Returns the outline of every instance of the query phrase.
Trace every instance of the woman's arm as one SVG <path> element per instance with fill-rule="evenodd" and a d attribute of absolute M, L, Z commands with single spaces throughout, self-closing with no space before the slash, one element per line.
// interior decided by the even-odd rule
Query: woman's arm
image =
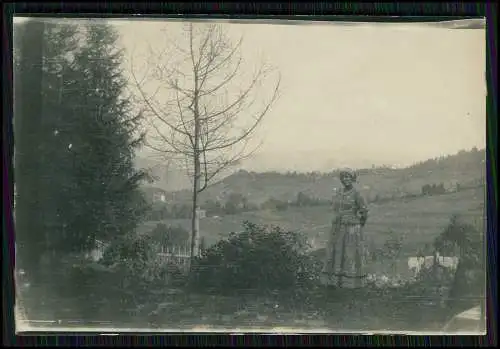
<path fill-rule="evenodd" d="M 338 193 L 334 193 L 332 196 L 331 209 L 332 207 L 332 222 L 331 220 L 332 225 L 331 229 L 333 233 L 334 232 L 336 228 L 337 222 L 339 216 L 340 202 L 338 197 Z"/>
<path fill-rule="evenodd" d="M 364 226 L 367 220 L 368 216 L 368 208 L 365 200 L 362 195 L 358 192 L 357 193 L 356 197 L 357 213 L 360 218 L 360 222 L 362 226 Z"/>

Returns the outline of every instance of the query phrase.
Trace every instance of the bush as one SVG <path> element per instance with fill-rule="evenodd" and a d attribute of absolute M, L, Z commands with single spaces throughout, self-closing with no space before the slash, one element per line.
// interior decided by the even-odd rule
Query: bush
<path fill-rule="evenodd" d="M 302 290 L 315 284 L 318 279 L 320 268 L 307 253 L 308 249 L 306 239 L 299 234 L 294 232 L 285 231 L 278 227 L 261 226 L 248 222 L 243 223 L 243 232 L 237 234 L 232 233 L 228 239 L 222 240 L 209 248 L 196 260 L 192 270 L 190 285 L 197 288 L 211 289 L 221 293 L 229 291 L 240 293 L 245 290 L 257 292 L 283 291 L 296 292 Z"/>
<path fill-rule="evenodd" d="M 261 204 L 261 209 L 266 210 L 272 210 L 283 211 L 287 210 L 289 206 L 288 202 L 285 202 L 274 198 L 270 198 L 265 202 Z"/>
<path fill-rule="evenodd" d="M 446 190 L 444 186 L 444 183 L 439 183 L 441 184 L 433 184 L 431 185 L 427 184 L 423 186 L 422 187 L 422 195 L 438 195 L 445 194 L 446 192 Z"/>
<path fill-rule="evenodd" d="M 109 276 L 109 282 L 114 284 L 116 289 L 127 301 L 142 302 L 156 291 L 160 291 L 169 282 L 175 282 L 181 274 L 179 269 L 174 265 L 167 264 L 160 259 L 157 252 L 157 244 L 150 235 L 139 236 L 134 234 L 130 234 L 111 243 L 106 251 L 100 264 L 108 269 L 113 274 Z"/>
<path fill-rule="evenodd" d="M 449 249 L 450 245 L 457 247 L 460 252 L 460 258 L 451 289 L 449 306 L 457 311 L 479 304 L 479 298 L 484 296 L 485 292 L 484 286 L 485 282 L 484 245 L 483 239 L 484 233 L 484 221 L 479 221 L 475 222 L 460 216 L 453 216 L 450 220 L 449 224 L 438 239 L 435 240 L 435 245 L 438 250 L 443 250 L 445 247 Z"/>
<path fill-rule="evenodd" d="M 168 208 L 165 204 L 161 203 L 156 203 L 152 204 L 149 211 L 147 215 L 148 220 L 158 221 L 159 220 L 163 220 L 169 218 L 170 215 L 171 217 L 171 212 L 169 212 Z"/>

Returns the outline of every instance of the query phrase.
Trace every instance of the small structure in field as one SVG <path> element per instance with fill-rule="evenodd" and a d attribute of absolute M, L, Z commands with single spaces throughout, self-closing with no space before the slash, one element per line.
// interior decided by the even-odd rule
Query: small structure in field
<path fill-rule="evenodd" d="M 202 209 L 198 209 L 198 218 L 201 219 L 206 218 L 206 210 Z"/>
<path fill-rule="evenodd" d="M 447 257 L 437 254 L 434 256 L 428 256 L 408 257 L 408 267 L 414 274 L 416 276 L 424 269 L 429 269 L 435 265 L 435 264 L 448 269 L 455 270 L 457 269 L 459 259 L 456 257 Z"/>

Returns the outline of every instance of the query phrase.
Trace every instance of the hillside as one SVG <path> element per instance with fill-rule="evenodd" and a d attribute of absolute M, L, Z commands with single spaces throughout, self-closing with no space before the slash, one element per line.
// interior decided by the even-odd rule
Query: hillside
<path fill-rule="evenodd" d="M 155 179 L 154 183 L 147 183 L 143 185 L 146 187 L 159 188 L 166 191 L 176 191 L 191 187 L 190 186 L 190 182 L 183 171 L 177 169 L 166 161 L 159 159 L 137 156 L 134 160 L 136 168 L 144 169 L 148 171 Z"/>
<path fill-rule="evenodd" d="M 452 215 L 457 214 L 472 222 L 476 225 L 480 225 L 484 216 L 485 190 L 480 186 L 455 193 L 433 196 L 399 199 L 379 204 L 369 204 L 370 218 L 364 230 L 370 245 L 370 251 L 381 247 L 390 237 L 402 237 L 403 243 L 398 268 L 401 274 L 408 273 L 407 257 L 416 255 L 422 249 L 428 247 L 447 225 Z M 207 217 L 200 220 L 200 228 L 201 234 L 209 245 L 229 235 L 229 233 L 241 231 L 243 221 L 247 220 L 257 224 L 272 225 L 277 225 L 285 229 L 304 233 L 313 244 L 313 248 L 321 250 L 326 244 L 332 217 L 329 206 L 317 207 L 296 207 L 283 211 L 262 210 L 218 217 Z M 191 222 L 187 219 L 170 219 L 163 222 L 168 225 L 180 226 L 189 231 Z M 152 230 L 158 222 L 147 222 L 140 229 L 144 232 Z M 373 265 L 378 271 L 388 269 L 388 265 Z"/>
<path fill-rule="evenodd" d="M 441 183 L 448 187 L 455 182 L 465 185 L 476 184 L 485 180 L 485 150 L 474 149 L 470 151 L 462 151 L 454 155 L 437 159 L 432 159 L 403 169 L 377 168 L 360 170 L 358 187 L 369 201 L 377 195 L 384 197 L 395 197 L 405 194 L 417 194 L 421 192 L 422 186 L 426 184 Z M 213 200 L 224 200 L 231 193 L 241 193 L 252 203 L 260 204 L 272 197 L 281 200 L 294 200 L 300 191 L 317 198 L 329 199 L 334 188 L 340 185 L 337 173 L 289 173 L 285 174 L 276 172 L 258 173 L 240 170 L 208 188 L 201 196 L 202 201 Z M 189 190 L 182 190 L 171 194 L 169 198 L 177 203 L 189 202 L 190 196 Z"/>
<path fill-rule="evenodd" d="M 453 214 L 460 214 L 473 217 L 481 217 L 485 198 L 483 188 L 476 188 L 453 193 L 428 197 L 421 197 L 410 199 L 399 199 L 381 204 L 370 204 L 370 220 L 365 229 L 378 241 L 380 236 L 385 236 L 389 230 L 398 231 L 410 236 L 412 240 L 419 239 L 418 244 L 430 241 L 426 238 L 428 231 L 433 237 L 435 231 L 439 231 L 446 225 Z M 300 231 L 311 237 L 317 237 L 320 245 L 324 242 L 322 236 L 330 227 L 331 214 L 329 206 L 321 206 L 317 207 L 296 207 L 283 211 L 262 210 L 218 217 L 208 217 L 200 219 L 200 228 L 203 236 L 214 241 L 232 232 L 241 230 L 241 223 L 246 220 L 261 224 L 279 225 L 285 229 Z M 190 219 L 170 219 L 163 222 L 169 225 L 179 225 L 188 230 L 190 229 Z M 143 229 L 152 229 L 157 222 L 148 222 Z"/>

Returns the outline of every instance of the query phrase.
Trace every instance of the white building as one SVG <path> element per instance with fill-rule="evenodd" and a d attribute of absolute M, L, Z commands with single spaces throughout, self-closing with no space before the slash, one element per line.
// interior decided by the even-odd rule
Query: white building
<path fill-rule="evenodd" d="M 166 202 L 166 195 L 162 192 L 155 192 L 153 195 L 153 202 Z"/>
<path fill-rule="evenodd" d="M 200 209 L 198 209 L 198 218 L 201 219 L 206 217 L 206 210 Z"/>
<path fill-rule="evenodd" d="M 415 277 L 420 273 L 422 269 L 428 269 L 434 266 L 434 262 L 436 261 L 437 265 L 454 270 L 456 270 L 459 261 L 459 257 L 450 257 L 440 256 L 438 253 L 436 256 L 432 256 L 412 257 L 408 258 L 408 267 L 414 274 Z"/>

